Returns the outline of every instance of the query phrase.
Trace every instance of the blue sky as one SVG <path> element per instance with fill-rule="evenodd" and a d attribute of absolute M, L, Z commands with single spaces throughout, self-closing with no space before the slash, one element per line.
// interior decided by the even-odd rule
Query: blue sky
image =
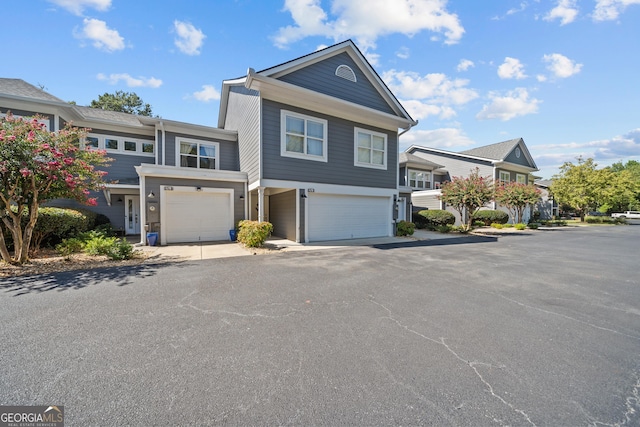
<path fill-rule="evenodd" d="M 593 157 L 600 166 L 640 158 L 640 0 L 503 0 L 499 1 L 439 0 L 247 0 L 185 1 L 166 0 L 33 0 L 3 3 L 3 24 L 0 29 L 4 57 L 0 65 L 0 76 L 23 79 L 65 100 L 87 105 L 104 92 L 134 91 L 153 107 L 153 113 L 169 119 L 216 127 L 221 81 L 245 75 L 249 66 L 259 71 L 351 37 L 419 125 L 401 137 L 401 150 L 414 143 L 456 152 L 522 136 L 541 171 L 537 174 L 549 179 L 564 161 L 575 161 L 577 156 Z"/>

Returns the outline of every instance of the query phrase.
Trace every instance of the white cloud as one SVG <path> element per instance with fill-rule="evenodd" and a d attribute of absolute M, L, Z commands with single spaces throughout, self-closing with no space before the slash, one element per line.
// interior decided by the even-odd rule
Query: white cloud
<path fill-rule="evenodd" d="M 96 76 L 98 80 L 106 81 L 111 84 L 114 85 L 123 80 L 128 87 L 146 87 L 157 88 L 161 86 L 163 82 L 159 79 L 153 77 L 149 78 L 141 77 L 135 78 L 126 73 L 113 74 L 107 75 L 101 73 Z"/>
<path fill-rule="evenodd" d="M 402 103 L 414 118 L 419 119 L 432 115 L 437 115 L 441 118 L 447 119 L 457 115 L 451 105 L 463 105 L 479 97 L 476 91 L 467 87 L 469 80 L 463 79 L 451 79 L 444 74 L 438 73 L 427 74 L 422 76 L 417 73 L 394 70 L 390 70 L 382 74 L 382 78 L 394 94 L 402 98 Z"/>
<path fill-rule="evenodd" d="M 456 44 L 465 32 L 457 15 L 446 11 L 446 0 L 396 0 L 392 2 L 385 0 L 372 0 L 365 2 L 357 2 L 350 0 L 331 0 L 330 14 L 322 8 L 321 0 L 285 0 L 284 10 L 289 12 L 295 24 L 280 28 L 273 38 L 275 45 L 283 49 L 292 43 L 310 36 L 323 36 L 338 41 L 353 37 L 364 51 L 375 48 L 377 38 L 388 34 L 401 33 L 410 37 L 424 30 L 444 34 L 446 44 Z"/>
<path fill-rule="evenodd" d="M 546 55 L 543 56 L 543 61 L 549 64 L 546 68 L 551 71 L 555 77 L 560 78 L 566 78 L 579 73 L 584 64 L 578 64 L 574 61 L 558 53 Z"/>
<path fill-rule="evenodd" d="M 432 130 L 412 130 L 401 136 L 400 141 L 400 150 L 404 151 L 411 145 L 420 145 L 435 148 L 439 148 L 454 151 L 459 148 L 469 147 L 475 144 L 475 141 L 466 136 L 463 131 L 457 128 L 441 128 Z"/>
<path fill-rule="evenodd" d="M 535 148 L 536 152 L 544 152 L 544 154 L 538 156 L 534 156 L 536 163 L 541 169 L 559 168 L 563 163 L 568 162 L 575 163 L 577 157 L 588 158 L 592 158 L 601 166 L 613 163 L 619 161 L 640 160 L 640 128 L 629 131 L 625 134 L 606 139 L 583 142 L 574 142 L 566 143 L 537 145 Z"/>
<path fill-rule="evenodd" d="M 181 52 L 190 55 L 199 55 L 206 35 L 200 30 L 194 27 L 191 23 L 174 20 L 174 29 L 178 36 L 174 41 L 175 44 Z"/>
<path fill-rule="evenodd" d="M 505 57 L 505 62 L 498 67 L 498 76 L 502 79 L 523 79 L 527 77 L 524 71 L 524 66 L 518 59 L 509 57 Z"/>
<path fill-rule="evenodd" d="M 82 21 L 84 25 L 81 32 L 75 35 L 78 38 L 91 40 L 94 47 L 98 49 L 110 52 L 121 50 L 125 48 L 124 38 L 119 35 L 118 31 L 107 27 L 106 22 L 96 19 L 90 19 L 86 18 Z"/>
<path fill-rule="evenodd" d="M 456 68 L 457 72 L 466 71 L 470 68 L 474 67 L 475 65 L 473 61 L 466 59 L 461 59 Z"/>
<path fill-rule="evenodd" d="M 640 4 L 640 0 L 596 0 L 596 5 L 593 14 L 593 19 L 596 21 L 601 21 L 614 20 L 629 6 L 635 4 Z"/>
<path fill-rule="evenodd" d="M 91 8 L 100 11 L 105 11 L 109 9 L 111 5 L 111 0 L 48 0 L 49 2 L 59 6 L 76 15 L 81 16 L 83 13 L 85 8 Z"/>
<path fill-rule="evenodd" d="M 577 16 L 578 12 L 576 5 L 576 0 L 558 0 L 557 6 L 550 10 L 546 16 L 545 14 L 544 20 L 548 21 L 552 21 L 556 19 L 560 19 L 561 25 L 565 25 L 570 23 L 574 21 Z"/>
<path fill-rule="evenodd" d="M 536 76 L 536 78 L 539 82 L 543 82 L 547 81 L 547 77 L 544 75 L 540 74 Z"/>
<path fill-rule="evenodd" d="M 198 100 L 204 102 L 209 102 L 215 100 L 219 100 L 221 95 L 213 85 L 203 85 L 201 91 L 193 92 L 193 97 Z"/>
<path fill-rule="evenodd" d="M 410 52 L 409 48 L 405 47 L 401 47 L 396 53 L 396 56 L 402 59 L 408 59 L 410 56 Z"/>
<path fill-rule="evenodd" d="M 525 88 L 518 88 L 508 92 L 503 96 L 497 92 L 492 92 L 488 95 L 492 103 L 484 105 L 482 109 L 475 117 L 480 120 L 493 119 L 498 119 L 502 121 L 507 121 L 517 117 L 535 113 L 538 111 L 538 106 L 542 101 L 533 98 L 529 99 L 529 94 Z"/>

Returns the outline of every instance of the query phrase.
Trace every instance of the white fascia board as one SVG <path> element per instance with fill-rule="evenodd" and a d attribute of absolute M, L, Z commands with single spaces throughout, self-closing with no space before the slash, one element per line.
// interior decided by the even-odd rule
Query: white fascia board
<path fill-rule="evenodd" d="M 512 171 L 525 173 L 529 173 L 537 171 L 539 169 L 536 169 L 529 167 L 508 162 L 496 162 L 495 167 L 500 169 Z"/>
<path fill-rule="evenodd" d="M 277 188 L 304 189 L 307 193 L 310 188 L 318 193 L 339 194 L 345 195 L 376 196 L 390 197 L 398 193 L 397 188 L 380 188 L 330 184 L 319 183 L 315 182 L 295 181 L 291 181 L 264 179 L 254 184 L 250 190 L 260 187 L 269 188 Z"/>
<path fill-rule="evenodd" d="M 238 79 L 228 80 L 223 81 L 221 93 L 219 113 L 218 122 L 218 128 L 223 129 L 226 120 L 228 101 L 230 89 L 231 86 L 243 86 L 247 78 L 243 77 Z"/>
<path fill-rule="evenodd" d="M 274 79 L 256 74 L 247 77 L 246 87 L 260 91 L 261 97 L 267 99 L 299 107 L 356 122 L 397 132 L 398 128 L 406 128 L 416 124 L 413 121 L 350 102 Z"/>
<path fill-rule="evenodd" d="M 141 177 L 155 177 L 170 178 L 187 179 L 217 181 L 242 182 L 247 182 L 248 176 L 246 172 L 219 170 L 207 170 L 191 168 L 184 168 L 172 166 L 166 166 L 146 164 L 142 164 L 135 167 L 137 174 Z"/>
<path fill-rule="evenodd" d="M 136 190 L 140 188 L 140 185 L 132 184 L 118 184 L 108 183 L 104 185 L 112 191 L 120 189 L 127 190 L 132 189 L 136 189 Z"/>
<path fill-rule="evenodd" d="M 469 159 L 478 160 L 491 163 L 495 165 L 497 162 L 496 160 L 482 157 L 474 156 L 466 154 L 438 149 L 416 145 L 412 145 L 405 151 L 415 155 L 420 156 L 420 153 L 415 153 L 414 150 L 423 150 L 437 154 L 443 154 L 455 156 Z"/>

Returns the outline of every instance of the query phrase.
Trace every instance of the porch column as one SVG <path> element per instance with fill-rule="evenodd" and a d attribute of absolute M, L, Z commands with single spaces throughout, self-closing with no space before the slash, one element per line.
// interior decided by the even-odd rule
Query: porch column
<path fill-rule="evenodd" d="M 265 188 L 263 187 L 258 187 L 258 221 L 260 222 L 264 222 L 264 194 Z"/>

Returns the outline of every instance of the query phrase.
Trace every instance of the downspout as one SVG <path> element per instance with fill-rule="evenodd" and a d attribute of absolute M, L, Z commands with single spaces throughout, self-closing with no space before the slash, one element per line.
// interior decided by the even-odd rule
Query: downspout
<path fill-rule="evenodd" d="M 161 129 L 162 141 L 162 164 L 164 167 L 165 163 L 165 157 L 166 151 L 165 149 L 166 145 L 165 140 L 166 142 L 166 134 L 164 126 L 163 121 L 160 121 L 159 124 Z M 156 164 L 158 164 L 157 157 L 156 159 Z"/>

